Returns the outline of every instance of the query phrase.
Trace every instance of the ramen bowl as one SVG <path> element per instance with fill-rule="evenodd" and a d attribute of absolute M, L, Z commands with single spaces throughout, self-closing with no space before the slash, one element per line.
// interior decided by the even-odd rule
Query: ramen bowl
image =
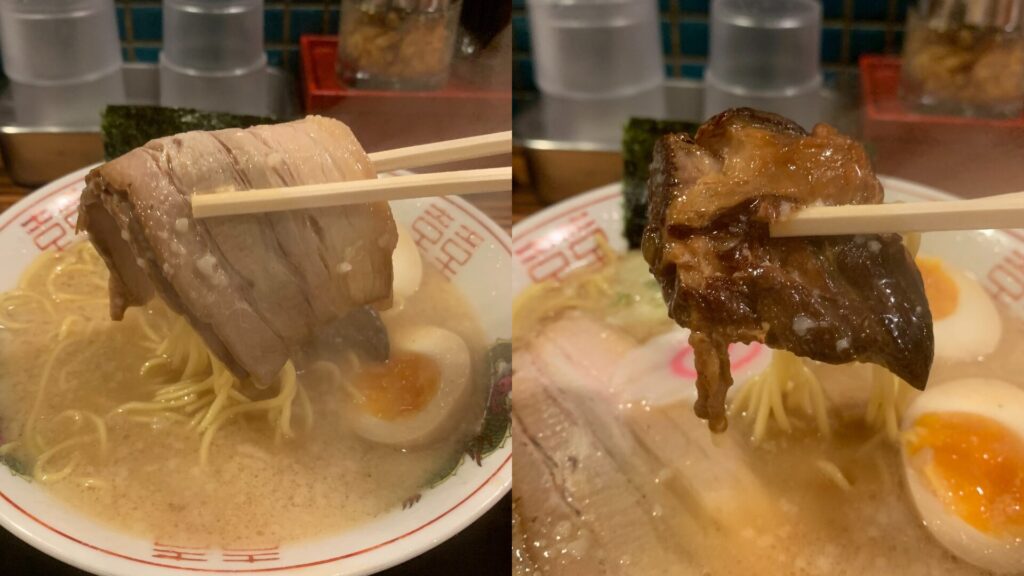
<path fill-rule="evenodd" d="M 992 437 L 1019 447 L 1024 431 L 1017 426 L 1024 401 L 1020 345 L 1024 338 L 1024 235 L 1020 230 L 932 232 L 921 235 L 917 263 L 931 311 L 929 319 L 935 345 L 928 386 L 920 392 L 867 364 L 831 365 L 804 359 L 755 342 L 730 345 L 729 428 L 712 437 L 694 413 L 697 375 L 688 331 L 667 317 L 662 292 L 641 252 L 626 253 L 622 189 L 617 183 L 585 193 L 531 215 L 513 229 L 517 271 L 515 416 L 522 423 L 514 491 L 524 545 L 516 557 L 543 570 L 551 560 L 568 567 L 620 560 L 642 574 L 675 569 L 683 573 L 835 573 L 1020 574 L 1024 563 L 1024 541 L 972 523 L 976 511 L 994 509 L 947 499 L 947 494 L 977 494 L 1017 504 L 1016 492 L 992 489 L 985 461 L 1004 462 L 1015 479 L 1023 468 L 1016 448 L 1002 452 L 982 434 L 949 423 L 960 418 L 993 426 Z M 889 202 L 945 201 L 952 196 L 908 181 L 879 177 Z M 553 501 L 544 482 L 550 462 L 571 461 L 576 474 Z M 950 448 L 934 440 L 937 429 L 957 447 L 955 471 L 933 463 L 953 460 Z M 552 524 L 571 536 L 566 543 L 542 539 Z M 814 389 L 822 400 L 817 409 L 794 392 Z M 586 502 L 583 515 L 548 502 Z M 952 482 L 974 482 L 971 490 L 954 491 Z M 595 547 L 591 534 L 614 534 Z"/>
<path fill-rule="evenodd" d="M 116 530 L 85 515 L 51 494 L 45 487 L 22 476 L 0 470 L 0 525 L 44 553 L 95 574 L 143 576 L 179 574 L 263 573 L 306 576 L 371 574 L 412 558 L 450 538 L 483 514 L 509 490 L 511 483 L 511 446 L 507 441 L 477 462 L 467 456 L 447 479 L 423 491 L 416 502 L 389 511 L 349 531 L 322 535 L 316 538 L 251 549 L 208 546 L 152 539 Z M 411 231 L 424 262 L 439 269 L 459 289 L 475 312 L 489 342 L 511 337 L 511 322 L 506 306 L 494 306 L 494 302 L 512 302 L 512 282 L 494 279 L 512 277 L 513 267 L 510 237 L 481 211 L 457 197 L 441 197 L 391 203 L 395 220 Z M 43 250 L 61 250 L 84 239 L 75 235 L 78 202 L 88 168 L 70 174 L 37 190 L 0 215 L 0 291 L 14 288 L 20 274 Z"/>

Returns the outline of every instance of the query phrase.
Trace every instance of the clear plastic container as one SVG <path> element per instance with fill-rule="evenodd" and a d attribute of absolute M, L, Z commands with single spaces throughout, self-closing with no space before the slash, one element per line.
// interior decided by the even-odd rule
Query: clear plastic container
<path fill-rule="evenodd" d="M 195 70 L 219 72 L 251 70 L 264 56 L 264 4 L 262 0 L 163 0 L 163 53 L 165 58 L 175 65 Z"/>
<path fill-rule="evenodd" d="M 748 90 L 739 89 L 735 86 L 723 86 L 713 77 L 705 77 L 704 108 L 704 117 L 708 118 L 728 108 L 747 107 L 768 111 L 787 117 L 809 130 L 822 119 L 822 97 L 821 92 L 823 85 L 821 78 L 799 88 L 791 90 L 767 91 Z"/>
<path fill-rule="evenodd" d="M 86 127 L 100 126 L 102 109 L 108 104 L 124 103 L 126 99 L 122 68 L 119 68 L 105 75 L 69 84 L 29 84 L 11 80 L 10 85 L 14 105 L 15 119 L 19 125 L 30 126 Z"/>
<path fill-rule="evenodd" d="M 339 75 L 345 84 L 361 89 L 410 90 L 431 90 L 443 87 L 447 82 L 456 39 L 462 2 L 458 0 L 411 1 L 407 0 L 342 0 L 337 67 Z"/>
<path fill-rule="evenodd" d="M 122 71 L 122 59 L 113 0 L 0 0 L 0 36 L 4 69 L 11 82 L 16 121 L 21 125 L 44 126 L 95 126 L 99 124 L 101 111 L 107 104 L 122 103 L 126 100 Z"/>
<path fill-rule="evenodd" d="M 206 111 L 259 115 L 267 115 L 269 111 L 267 95 L 267 66 L 265 53 L 257 63 L 248 69 L 213 72 L 182 67 L 170 62 L 163 51 L 160 56 L 160 103 L 164 106 L 193 108 Z"/>
<path fill-rule="evenodd" d="M 5 74 L 11 79 L 24 83 L 73 83 L 106 75 L 123 65 L 113 0 L 0 0 L 0 37 Z"/>
<path fill-rule="evenodd" d="M 709 58 L 705 78 L 704 116 L 709 117 L 727 108 L 739 106 L 755 107 L 788 116 L 808 129 L 820 120 L 822 77 L 820 66 L 822 11 L 820 3 L 814 0 L 715 0 L 711 5 Z"/>
<path fill-rule="evenodd" d="M 666 93 L 664 87 L 660 85 L 654 88 L 625 96 L 579 99 L 547 94 L 543 95 L 543 118 L 545 134 L 556 140 L 587 143 L 603 149 L 617 149 L 622 141 L 623 128 L 631 117 L 639 117 L 660 119 L 666 117 Z"/>
<path fill-rule="evenodd" d="M 1017 118 L 1024 109 L 1024 27 L 1019 16 L 1024 10 L 1024 0 L 1007 0 L 1002 4 L 1003 10 L 984 10 L 985 5 L 961 0 L 935 0 L 908 11 L 901 77 L 901 96 L 908 105 L 918 112 L 996 118 Z"/>
<path fill-rule="evenodd" d="M 653 0 L 527 0 L 533 50 L 535 79 L 542 92 L 556 96 L 581 99 L 618 97 L 650 91 L 664 82 L 664 68 L 657 3 Z"/>
<path fill-rule="evenodd" d="M 200 110 L 264 115 L 268 113 L 266 68 L 267 62 L 263 38 L 264 0 L 163 0 L 163 49 L 159 55 L 161 105 L 196 108 Z"/>

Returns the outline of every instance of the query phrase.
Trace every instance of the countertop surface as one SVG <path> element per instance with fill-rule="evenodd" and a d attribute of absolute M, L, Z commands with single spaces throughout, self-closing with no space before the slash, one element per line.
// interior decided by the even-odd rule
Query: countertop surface
<path fill-rule="evenodd" d="M 7 171 L 0 160 L 0 214 L 19 200 L 25 195 L 31 191 L 31 189 L 13 183 Z"/>

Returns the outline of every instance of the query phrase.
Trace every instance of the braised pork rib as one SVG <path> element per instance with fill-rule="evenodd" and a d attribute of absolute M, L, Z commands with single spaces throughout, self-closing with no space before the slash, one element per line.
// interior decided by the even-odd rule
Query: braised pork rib
<path fill-rule="evenodd" d="M 861 145 L 826 125 L 819 125 L 810 133 L 783 117 L 748 109 L 734 109 L 714 117 L 700 127 L 693 139 L 684 133 L 665 136 L 656 144 L 649 183 L 649 217 L 642 244 L 644 256 L 660 284 L 671 317 L 690 330 L 698 374 L 698 400 L 694 411 L 716 431 L 726 429 L 725 394 L 732 383 L 727 348 L 730 343 L 756 341 L 812 359 L 835 364 L 857 361 L 881 365 L 920 390 L 926 384 L 933 356 L 932 321 L 921 277 L 898 234 L 795 238 L 769 238 L 768 224 L 792 209 L 813 204 L 828 205 L 881 203 L 884 192 Z"/>

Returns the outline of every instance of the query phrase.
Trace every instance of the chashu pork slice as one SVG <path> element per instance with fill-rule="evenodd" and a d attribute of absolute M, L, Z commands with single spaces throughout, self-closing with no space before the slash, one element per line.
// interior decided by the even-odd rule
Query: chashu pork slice
<path fill-rule="evenodd" d="M 390 307 L 392 279 L 391 257 L 398 235 L 387 203 L 194 220 L 189 199 L 194 194 L 376 178 L 371 162 L 345 124 L 316 116 L 283 124 L 207 132 L 191 132 L 154 140 L 90 172 L 82 197 L 79 222 L 109 267 L 111 317 L 119 321 L 127 307 L 146 303 L 156 292 L 177 312 L 185 316 L 216 355 L 240 377 L 250 376 L 263 385 L 272 381 L 286 361 L 324 325 L 361 306 Z"/>
<path fill-rule="evenodd" d="M 925 387 L 933 357 L 932 322 L 921 276 L 898 234 L 792 238 L 770 238 L 769 223 L 791 209 L 813 204 L 832 205 L 882 203 L 884 193 L 862 146 L 826 125 L 817 125 L 810 134 L 784 117 L 748 109 L 734 109 L 719 114 L 702 125 L 693 138 L 681 133 L 664 137 L 656 144 L 649 183 L 649 218 L 642 244 L 643 254 L 662 289 L 671 317 L 690 330 L 698 373 L 696 413 L 715 430 L 725 429 L 725 396 L 732 381 L 727 350 L 729 343 L 755 341 L 833 365 L 857 361 L 881 365 L 918 389 Z"/>

